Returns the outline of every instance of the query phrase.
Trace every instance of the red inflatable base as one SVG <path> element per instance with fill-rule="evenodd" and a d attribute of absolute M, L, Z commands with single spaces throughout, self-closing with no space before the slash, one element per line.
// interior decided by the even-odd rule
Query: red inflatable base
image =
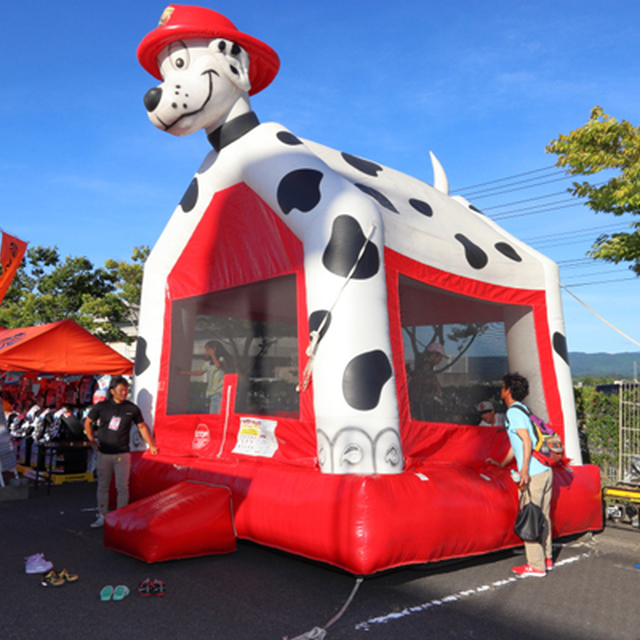
<path fill-rule="evenodd" d="M 366 575 L 399 566 L 477 555 L 520 546 L 521 542 L 512 531 L 517 509 L 517 490 L 507 471 L 492 465 L 468 466 L 449 464 L 415 467 L 398 475 L 327 475 L 313 469 L 260 461 L 224 461 L 146 455 L 134 461 L 131 485 L 132 499 L 141 499 L 186 480 L 228 486 L 233 496 L 234 520 L 238 537 L 340 567 L 356 575 Z M 596 466 L 586 465 L 554 472 L 554 491 L 552 503 L 553 536 L 558 537 L 602 528 L 602 508 L 599 470 Z"/>
<path fill-rule="evenodd" d="M 230 490 L 223 486 L 213 486 L 199 482 L 183 481 L 169 488 L 105 515 L 104 543 L 106 547 L 129 555 L 150 563 L 159 561 L 231 552 L 236 549 L 236 539 L 233 525 Z"/>

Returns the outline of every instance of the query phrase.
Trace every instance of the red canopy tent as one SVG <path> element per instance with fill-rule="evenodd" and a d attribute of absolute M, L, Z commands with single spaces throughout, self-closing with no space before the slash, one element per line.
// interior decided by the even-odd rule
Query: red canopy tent
<path fill-rule="evenodd" d="M 132 374 L 133 363 L 84 329 L 71 319 L 66 319 L 58 322 L 31 327 L 0 330 L 0 370 L 33 373 L 94 374 Z"/>

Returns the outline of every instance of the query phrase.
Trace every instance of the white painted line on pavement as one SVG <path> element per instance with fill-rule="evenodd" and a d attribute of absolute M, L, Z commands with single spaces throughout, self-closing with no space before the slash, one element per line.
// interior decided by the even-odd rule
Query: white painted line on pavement
<path fill-rule="evenodd" d="M 473 596 L 502 588 L 516 582 L 521 578 L 513 577 L 503 579 L 489 584 L 466 590 L 421 604 L 406 608 L 401 611 L 391 612 L 384 615 L 370 618 L 365 621 L 355 625 L 355 629 L 359 631 L 368 631 L 372 626 L 380 624 L 385 624 L 398 619 L 404 618 L 416 613 L 420 613 L 434 608 L 461 601 Z M 554 564 L 554 570 L 566 565 L 574 563 L 591 556 L 593 552 L 588 552 L 580 555 L 569 557 Z"/>

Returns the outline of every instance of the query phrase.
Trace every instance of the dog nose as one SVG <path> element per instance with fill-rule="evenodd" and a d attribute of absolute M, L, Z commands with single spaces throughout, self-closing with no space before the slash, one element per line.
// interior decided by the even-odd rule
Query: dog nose
<path fill-rule="evenodd" d="M 145 107 L 148 112 L 153 112 L 158 105 L 161 99 L 162 95 L 162 88 L 158 87 L 154 87 L 148 91 L 145 95 L 143 100 Z"/>

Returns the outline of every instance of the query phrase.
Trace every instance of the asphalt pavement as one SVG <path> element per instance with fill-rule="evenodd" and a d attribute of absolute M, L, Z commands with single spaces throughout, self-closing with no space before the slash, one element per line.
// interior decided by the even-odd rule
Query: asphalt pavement
<path fill-rule="evenodd" d="M 523 562 L 522 550 L 494 554 L 457 562 L 415 566 L 360 579 L 333 568 L 240 540 L 236 551 L 226 555 L 148 564 L 104 548 L 102 531 L 89 528 L 95 517 L 95 484 L 86 483 L 69 484 L 29 490 L 29 499 L 0 502 L 0 639 L 29 638 L 109 640 L 150 639 L 274 640 L 325 637 L 330 640 L 426 639 L 461 638 L 486 639 L 640 640 L 640 568 L 640 530 L 607 527 L 601 533 L 555 542 L 556 568 L 544 578 L 513 578 L 509 568 Z M 59 587 L 41 587 L 39 575 L 25 574 L 24 558 L 40 552 L 60 571 L 63 567 L 80 576 L 79 581 Z M 135 589 L 147 577 L 164 581 L 167 595 L 141 597 Z M 102 602 L 99 594 L 104 585 L 127 585 L 132 593 L 123 600 Z"/>

